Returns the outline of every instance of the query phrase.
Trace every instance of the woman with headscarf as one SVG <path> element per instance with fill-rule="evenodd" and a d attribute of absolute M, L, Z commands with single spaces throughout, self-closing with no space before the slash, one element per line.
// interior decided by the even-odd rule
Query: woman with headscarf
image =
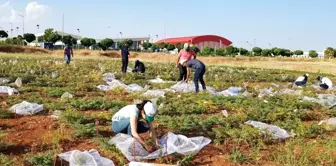
<path fill-rule="evenodd" d="M 119 110 L 112 118 L 112 128 L 113 132 L 118 133 L 122 133 L 130 135 L 134 137 L 138 142 L 144 146 L 146 150 L 151 152 L 154 149 L 144 141 L 139 135 L 140 133 L 144 133 L 148 131 L 151 136 L 153 141 L 156 145 L 158 148 L 159 144 L 158 139 L 157 140 L 155 129 L 154 131 L 153 125 L 154 117 L 157 113 L 157 109 L 156 108 L 152 102 L 148 100 L 144 100 L 141 104 L 128 105 Z"/>
<path fill-rule="evenodd" d="M 135 72 L 145 73 L 145 67 L 144 63 L 138 60 L 135 61 L 135 66 L 133 70 L 132 69 L 133 74 Z"/>
<path fill-rule="evenodd" d="M 184 46 L 184 48 L 179 52 L 177 61 L 176 63 L 176 67 L 179 68 L 179 73 L 180 73 L 178 82 L 179 81 L 185 81 L 187 77 L 187 68 L 184 66 L 182 64 L 183 61 L 187 61 L 193 58 L 194 59 L 196 59 L 196 55 L 194 51 L 191 49 L 190 48 L 188 43 L 185 43 Z"/>

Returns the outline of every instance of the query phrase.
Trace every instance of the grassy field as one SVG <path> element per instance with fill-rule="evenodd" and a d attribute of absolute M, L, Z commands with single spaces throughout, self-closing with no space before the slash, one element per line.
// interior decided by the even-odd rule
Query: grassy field
<path fill-rule="evenodd" d="M 231 86 L 239 86 L 248 85 L 247 90 L 252 95 L 248 97 L 231 97 L 217 96 L 203 92 L 197 95 L 193 93 L 167 93 L 165 98 L 159 98 L 156 105 L 164 105 L 160 108 L 155 126 L 160 136 L 169 131 L 189 136 L 205 136 L 211 139 L 212 143 L 195 156 L 186 156 L 174 155 L 149 162 L 170 164 L 193 165 L 296 165 L 300 166 L 313 165 L 336 165 L 336 142 L 334 130 L 328 130 L 322 125 L 318 125 L 319 121 L 336 115 L 336 109 L 328 109 L 318 104 L 300 101 L 303 95 L 313 97 L 317 94 L 326 92 L 310 88 L 319 72 L 324 73 L 335 82 L 335 60 L 304 60 L 272 58 L 201 58 L 208 66 L 205 81 L 211 86 L 218 90 L 223 90 Z M 174 84 L 148 84 L 148 80 L 160 75 L 163 80 L 176 81 L 178 72 L 173 63 L 176 55 L 134 54 L 132 58 L 144 60 L 147 67 L 146 74 L 136 74 L 128 73 L 124 76 L 120 74 L 121 64 L 119 60 L 114 60 L 105 56 L 100 56 L 98 51 L 85 56 L 76 56 L 70 66 L 64 65 L 61 53 L 56 53 L 50 54 L 0 54 L 0 77 L 6 77 L 13 81 L 18 77 L 22 78 L 23 86 L 19 88 L 20 94 L 14 96 L 0 95 L 1 106 L 0 111 L 0 165 L 53 165 L 54 155 L 74 149 L 83 150 L 96 149 L 104 156 L 113 160 L 116 165 L 123 165 L 129 162 L 115 146 L 107 144 L 108 140 L 115 135 L 111 130 L 111 116 L 122 107 L 133 102 L 137 99 L 147 99 L 139 93 L 129 93 L 121 89 L 116 89 L 108 93 L 97 90 L 96 85 L 105 84 L 102 80 L 102 74 L 106 72 L 117 72 L 116 76 L 123 82 L 127 84 L 136 83 L 142 86 L 150 85 L 150 89 L 168 88 Z M 306 72 L 310 73 L 311 78 L 307 87 L 302 89 L 303 93 L 301 97 L 294 95 L 281 95 L 258 97 L 258 88 L 274 87 L 273 83 L 287 87 L 300 75 Z M 295 137 L 284 141 L 272 140 L 269 135 L 264 135 L 258 130 L 243 123 L 249 120 L 254 120 L 276 125 L 288 131 L 295 133 Z M 23 117 L 18 117 L 7 111 L 9 107 L 24 100 L 44 105 L 45 111 L 38 115 Z M 71 99 L 59 99 L 64 92 L 69 92 L 75 96 Z M 60 119 L 56 120 L 49 117 L 57 110 L 61 111 Z M 52 78 L 50 74 L 56 71 L 60 74 L 58 78 Z M 222 110 L 227 110 L 229 117 L 222 116 Z M 101 72 L 100 65 L 105 65 L 105 70 Z M 94 122 L 99 120 L 99 127 L 95 127 Z M 335 93 L 334 90 L 327 93 Z"/>

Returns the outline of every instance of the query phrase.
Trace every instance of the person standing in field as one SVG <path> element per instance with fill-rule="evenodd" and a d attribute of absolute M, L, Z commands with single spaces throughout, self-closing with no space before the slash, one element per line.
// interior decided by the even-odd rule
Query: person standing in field
<path fill-rule="evenodd" d="M 121 47 L 121 51 L 122 63 L 122 72 L 125 73 L 127 72 L 128 63 L 130 54 L 128 48 L 128 44 L 125 42 L 124 46 Z"/>
<path fill-rule="evenodd" d="M 67 46 L 64 48 L 64 56 L 66 63 L 66 64 L 70 64 L 71 58 L 72 56 L 73 58 L 73 50 L 69 45 L 65 45 Z"/>
<path fill-rule="evenodd" d="M 184 46 L 184 48 L 179 52 L 178 57 L 176 64 L 176 67 L 179 68 L 179 80 L 177 81 L 185 81 L 187 77 L 187 69 L 186 67 L 182 65 L 182 62 L 190 60 L 193 58 L 194 59 L 196 59 L 196 55 L 194 51 L 191 49 L 190 48 L 188 43 L 185 43 Z"/>
<path fill-rule="evenodd" d="M 145 100 L 141 102 L 143 103 L 132 105 L 128 105 L 120 109 L 117 113 L 113 115 L 112 120 L 112 128 L 113 132 L 117 133 L 121 133 L 130 135 L 135 138 L 138 142 L 144 146 L 146 150 L 150 152 L 154 149 L 139 136 L 140 133 L 144 133 L 148 131 L 153 141 L 157 147 L 158 149 L 159 145 L 159 141 L 158 141 L 155 129 L 153 127 L 154 116 L 157 114 L 157 110 L 153 103 L 149 100 Z"/>
<path fill-rule="evenodd" d="M 204 63 L 199 60 L 195 59 L 192 59 L 187 61 L 187 60 L 182 61 L 182 65 L 186 67 L 187 67 L 187 73 L 186 82 L 188 82 L 190 77 L 190 72 L 191 68 L 194 69 L 195 69 L 194 78 L 195 90 L 197 94 L 199 91 L 199 82 L 201 83 L 203 90 L 206 90 L 206 86 L 205 82 L 203 78 L 204 74 L 205 74 L 206 68 L 204 64 Z"/>

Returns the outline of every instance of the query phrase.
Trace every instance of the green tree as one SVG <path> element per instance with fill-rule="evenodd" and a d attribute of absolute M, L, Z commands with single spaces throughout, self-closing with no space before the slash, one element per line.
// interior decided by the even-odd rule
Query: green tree
<path fill-rule="evenodd" d="M 0 30 L 0 39 L 3 38 L 7 38 L 8 36 L 7 32 L 3 31 L 5 30 Z"/>
<path fill-rule="evenodd" d="M 175 46 L 179 51 L 183 49 L 184 44 L 182 43 L 177 43 Z"/>
<path fill-rule="evenodd" d="M 274 56 L 280 56 L 275 54 L 277 53 L 274 51 L 279 48 L 275 47 L 271 49 L 273 57 Z"/>
<path fill-rule="evenodd" d="M 56 33 L 52 33 L 49 39 L 50 40 L 46 42 L 56 43 L 56 42 L 61 40 L 62 38 L 62 36 L 55 32 Z"/>
<path fill-rule="evenodd" d="M 103 50 L 105 51 L 106 50 L 110 47 L 111 47 L 114 42 L 112 39 L 108 38 L 107 38 L 105 39 L 104 39 L 98 43 L 98 47 L 99 47 Z"/>
<path fill-rule="evenodd" d="M 254 55 L 259 56 L 261 55 L 262 49 L 259 47 L 254 47 L 252 50 L 254 54 Z"/>
<path fill-rule="evenodd" d="M 154 51 L 160 48 L 155 44 L 152 44 L 151 49 Z"/>
<path fill-rule="evenodd" d="M 92 38 L 90 38 L 90 46 L 92 46 L 96 44 L 96 40 Z"/>
<path fill-rule="evenodd" d="M 220 49 L 216 49 L 216 55 L 221 56 L 231 55 L 232 54 L 227 54 L 227 50 L 222 48 L 218 48 Z"/>
<path fill-rule="evenodd" d="M 243 48 L 240 48 L 239 51 L 240 51 L 240 55 L 242 55 L 243 56 L 248 54 L 248 50 Z"/>
<path fill-rule="evenodd" d="M 169 43 L 167 46 L 167 50 L 170 51 L 175 49 L 175 45 Z"/>
<path fill-rule="evenodd" d="M 233 46 L 230 46 L 226 47 L 225 51 L 226 53 L 224 54 L 229 55 L 237 55 L 239 53 L 239 49 Z"/>
<path fill-rule="evenodd" d="M 336 57 L 336 53 L 334 49 L 331 47 L 329 47 L 325 49 L 324 52 L 325 57 L 330 57 L 328 58 Z"/>
<path fill-rule="evenodd" d="M 64 44 L 72 46 L 73 42 L 73 37 L 69 35 L 65 36 L 64 36 L 62 40 L 62 41 Z"/>
<path fill-rule="evenodd" d="M 305 53 L 301 50 L 297 50 L 293 53 L 296 55 L 303 55 Z"/>
<path fill-rule="evenodd" d="M 261 53 L 261 56 L 265 56 L 265 57 L 273 55 L 272 54 L 272 50 L 268 49 L 263 49 Z"/>
<path fill-rule="evenodd" d="M 44 35 L 37 37 L 39 42 L 45 42 Z"/>
<path fill-rule="evenodd" d="M 163 42 L 161 43 L 159 43 L 158 46 L 160 49 L 168 48 L 167 47 L 168 44 Z"/>
<path fill-rule="evenodd" d="M 214 49 L 208 46 L 207 46 L 203 49 L 202 54 L 205 55 L 210 55 L 214 53 Z"/>
<path fill-rule="evenodd" d="M 312 51 L 309 51 L 309 56 L 312 58 L 317 58 L 318 57 L 318 53 L 314 50 L 310 50 Z"/>
<path fill-rule="evenodd" d="M 73 45 L 77 45 L 78 44 L 77 40 L 78 41 L 76 38 L 72 38 L 71 41 L 72 46 Z"/>
<path fill-rule="evenodd" d="M 276 48 L 273 53 L 274 56 L 278 56 L 282 55 L 284 51 L 282 50 L 284 49 Z"/>
<path fill-rule="evenodd" d="M 81 39 L 80 42 L 84 47 L 90 47 L 91 46 L 91 42 L 89 38 L 88 38 L 85 37 Z"/>
<path fill-rule="evenodd" d="M 282 56 L 290 57 L 291 56 L 294 54 L 293 52 L 287 49 L 283 49 L 283 53 Z"/>
<path fill-rule="evenodd" d="M 30 43 L 36 40 L 36 36 L 35 35 L 30 33 L 26 33 L 25 35 L 24 33 L 24 39 L 29 43 Z"/>
<path fill-rule="evenodd" d="M 152 44 L 153 43 L 145 42 L 142 44 L 142 47 L 146 50 L 149 48 L 151 48 Z"/>

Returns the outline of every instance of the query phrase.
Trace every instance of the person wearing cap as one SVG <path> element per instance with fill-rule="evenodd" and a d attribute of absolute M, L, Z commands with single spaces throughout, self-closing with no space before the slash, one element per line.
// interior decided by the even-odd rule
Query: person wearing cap
<path fill-rule="evenodd" d="M 318 76 L 317 79 L 320 83 L 320 87 L 323 89 L 328 90 L 326 89 L 331 89 L 333 85 L 331 80 L 329 78 L 325 77 Z"/>
<path fill-rule="evenodd" d="M 144 63 L 138 60 L 135 61 L 135 66 L 133 70 L 132 69 L 133 74 L 135 72 L 145 73 L 145 67 Z"/>
<path fill-rule="evenodd" d="M 67 46 L 64 48 L 64 56 L 66 63 L 66 64 L 70 64 L 71 58 L 72 56 L 73 58 L 73 50 L 69 45 L 65 45 Z"/>
<path fill-rule="evenodd" d="M 206 90 L 206 86 L 205 82 L 203 78 L 204 75 L 206 70 L 205 67 L 204 63 L 197 59 L 192 59 L 190 60 L 186 60 L 182 61 L 182 65 L 186 67 L 187 67 L 187 75 L 186 80 L 188 83 L 190 76 L 190 72 L 191 68 L 194 69 L 195 69 L 194 78 L 195 90 L 197 94 L 199 91 L 199 82 L 201 83 L 203 90 Z"/>
<path fill-rule="evenodd" d="M 154 129 L 152 124 L 154 120 L 154 117 L 158 111 L 152 102 L 148 100 L 144 100 L 142 103 L 133 105 L 128 105 L 120 109 L 112 118 L 112 128 L 113 132 L 118 133 L 122 133 L 127 134 L 132 136 L 140 143 L 145 147 L 147 151 L 151 152 L 154 149 L 146 143 L 139 135 L 140 133 L 144 133 L 148 131 L 156 145 L 158 148 L 159 144 L 158 139 L 157 139 L 155 130 Z M 140 120 L 143 118 L 144 122 Z"/>
<path fill-rule="evenodd" d="M 196 59 L 196 55 L 194 51 L 191 49 L 190 48 L 188 43 L 185 43 L 184 46 L 184 48 L 179 52 L 177 61 L 176 63 L 176 67 L 179 68 L 179 80 L 177 81 L 185 81 L 187 77 L 187 69 L 186 67 L 182 65 L 182 62 L 187 60 L 187 61 L 193 58 L 194 59 Z"/>

